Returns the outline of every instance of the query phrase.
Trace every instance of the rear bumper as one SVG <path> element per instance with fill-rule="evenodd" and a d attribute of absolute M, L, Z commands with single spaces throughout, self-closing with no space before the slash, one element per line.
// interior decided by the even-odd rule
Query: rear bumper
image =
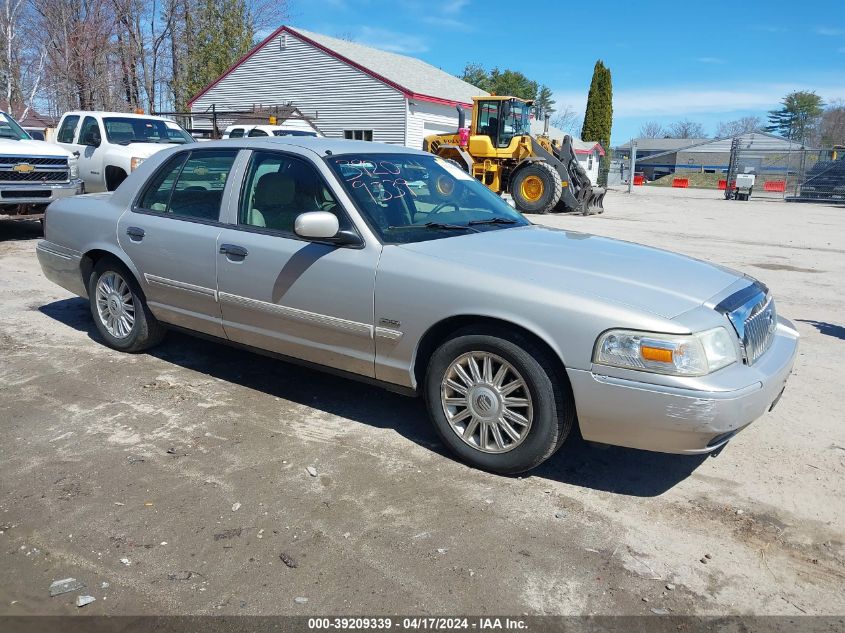
<path fill-rule="evenodd" d="M 35 247 L 39 263 L 46 278 L 52 282 L 82 297 L 87 297 L 87 289 L 84 287 L 80 265 L 81 261 L 81 253 L 74 251 L 45 240 L 40 240 Z"/>
<path fill-rule="evenodd" d="M 772 408 L 783 391 L 797 353 L 799 334 L 788 320 L 780 318 L 775 338 L 769 350 L 761 356 L 753 366 L 740 368 L 747 379 L 734 389 L 713 391 L 672 387 L 607 376 L 584 370 L 567 370 L 575 398 L 580 428 L 584 438 L 591 441 L 660 452 L 690 454 L 708 453 L 721 447 L 738 432 Z"/>
<path fill-rule="evenodd" d="M 66 183 L 13 183 L 5 182 L 0 184 L 0 207 L 18 205 L 47 205 L 56 200 L 82 193 L 82 181 L 77 179 Z"/>

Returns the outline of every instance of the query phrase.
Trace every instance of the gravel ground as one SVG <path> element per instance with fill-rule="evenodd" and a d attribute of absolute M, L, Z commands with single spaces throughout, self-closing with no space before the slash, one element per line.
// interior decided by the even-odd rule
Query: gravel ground
<path fill-rule="evenodd" d="M 637 189 L 633 195 L 610 191 L 604 216 L 537 216 L 534 221 L 655 245 L 742 269 L 768 283 L 778 300 L 780 313 L 794 320 L 803 337 L 800 359 L 778 408 L 740 434 L 716 458 L 671 456 L 588 444 L 576 437 L 530 477 L 506 478 L 475 471 L 449 458 L 431 430 L 419 401 L 175 333 L 149 354 L 123 355 L 99 343 L 85 303 L 43 279 L 34 254 L 38 225 L 0 223 L 0 614 L 393 614 L 650 614 L 655 609 L 681 614 L 840 614 L 844 612 L 845 398 L 842 393 L 845 315 L 840 283 L 845 275 L 845 208 L 761 201 L 725 202 L 712 191 Z M 49 584 L 71 576 L 86 583 L 86 589 L 50 598 Z M 98 598 L 81 611 L 73 602 L 80 593 Z"/>

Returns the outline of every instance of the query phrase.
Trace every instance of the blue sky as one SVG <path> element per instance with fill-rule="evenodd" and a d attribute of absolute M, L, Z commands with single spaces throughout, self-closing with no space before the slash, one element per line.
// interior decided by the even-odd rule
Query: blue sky
<path fill-rule="evenodd" d="M 666 124 L 684 118 L 701 122 L 712 135 L 718 122 L 748 115 L 765 116 L 789 90 L 813 89 L 827 101 L 845 98 L 845 0 L 765 1 L 649 2 L 646 10 L 639 2 L 551 0 L 294 0 L 291 4 L 289 24 L 420 58 L 451 73 L 460 73 L 467 61 L 518 70 L 553 89 L 559 107 L 570 105 L 582 116 L 594 64 L 600 57 L 613 72 L 614 96 L 613 145 L 623 142 L 638 132 L 643 122 L 653 120 Z"/>

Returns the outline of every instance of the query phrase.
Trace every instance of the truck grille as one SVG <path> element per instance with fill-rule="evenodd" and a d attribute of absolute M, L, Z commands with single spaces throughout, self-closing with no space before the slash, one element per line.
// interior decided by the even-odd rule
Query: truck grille
<path fill-rule="evenodd" d="M 1 156 L 0 157 L 0 182 L 69 182 L 68 158 L 56 157 Z"/>
<path fill-rule="evenodd" d="M 777 314 L 774 300 L 769 294 L 767 288 L 758 281 L 722 301 L 715 309 L 724 313 L 732 323 L 741 343 L 746 364 L 751 365 L 761 357 L 769 348 L 773 341 L 777 325 Z"/>

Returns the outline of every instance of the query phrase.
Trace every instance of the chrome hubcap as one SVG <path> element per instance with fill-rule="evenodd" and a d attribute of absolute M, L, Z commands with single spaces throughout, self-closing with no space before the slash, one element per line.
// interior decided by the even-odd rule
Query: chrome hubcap
<path fill-rule="evenodd" d="M 100 277 L 96 287 L 95 297 L 97 310 L 101 323 L 112 336 L 119 339 L 126 338 L 130 333 L 135 323 L 135 308 L 133 296 L 127 283 L 119 274 L 110 271 Z"/>
<path fill-rule="evenodd" d="M 514 449 L 524 441 L 530 430 L 533 418 L 533 405 L 530 392 L 523 378 L 513 366 L 501 357 L 488 352 L 470 352 L 460 356 L 449 365 L 441 384 L 441 399 L 444 413 L 453 431 L 466 443 L 476 449 L 488 453 L 503 453 Z"/>

